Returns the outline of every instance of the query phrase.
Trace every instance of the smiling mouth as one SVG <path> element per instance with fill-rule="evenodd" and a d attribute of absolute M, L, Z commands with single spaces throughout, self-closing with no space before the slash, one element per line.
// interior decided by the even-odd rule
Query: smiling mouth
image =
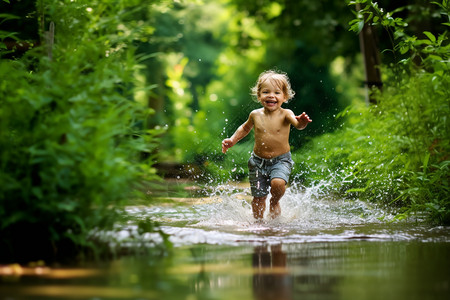
<path fill-rule="evenodd" d="M 267 103 L 266 104 L 270 105 L 274 105 L 278 102 L 277 101 L 269 100 L 265 102 Z"/>

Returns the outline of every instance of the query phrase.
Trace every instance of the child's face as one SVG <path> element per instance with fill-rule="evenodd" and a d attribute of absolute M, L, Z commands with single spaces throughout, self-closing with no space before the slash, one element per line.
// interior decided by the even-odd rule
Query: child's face
<path fill-rule="evenodd" d="M 258 96 L 258 100 L 260 101 L 264 108 L 270 111 L 274 111 L 280 108 L 283 103 L 287 101 L 287 97 L 284 93 L 281 88 L 276 85 L 275 83 L 270 80 L 267 80 L 261 84 L 260 92 Z"/>

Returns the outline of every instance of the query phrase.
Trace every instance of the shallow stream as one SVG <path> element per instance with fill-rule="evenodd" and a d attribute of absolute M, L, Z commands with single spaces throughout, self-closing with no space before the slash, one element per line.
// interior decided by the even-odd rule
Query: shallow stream
<path fill-rule="evenodd" d="M 172 194 L 171 189 L 148 197 L 159 198 L 154 204 L 140 203 L 126 208 L 133 220 L 151 219 L 159 222 L 164 233 L 169 234 L 175 249 L 169 254 L 160 256 L 150 255 L 128 255 L 106 263 L 87 263 L 73 267 L 36 267 L 30 268 L 3 266 L 0 284 L 0 299 L 240 299 L 280 299 L 448 299 L 450 290 L 450 227 L 432 227 L 416 220 L 396 222 L 390 212 L 359 201 L 340 200 L 321 194 L 318 188 L 290 187 L 281 202 L 282 215 L 274 220 L 266 218 L 261 222 L 256 222 L 252 217 L 248 187 L 244 185 L 226 185 L 207 192 L 198 191 L 196 187 L 174 183 L 186 190 L 189 197 Z M 115 246 L 135 243 L 137 225 L 132 222 L 111 233 L 104 233 L 106 238 L 114 238 Z M 142 246 L 158 243 L 159 236 L 147 233 L 139 237 Z"/>

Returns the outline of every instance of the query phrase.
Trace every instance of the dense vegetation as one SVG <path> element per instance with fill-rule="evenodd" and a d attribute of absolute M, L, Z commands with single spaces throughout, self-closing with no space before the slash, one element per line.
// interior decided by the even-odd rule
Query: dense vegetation
<path fill-rule="evenodd" d="M 53 47 L 50 42 L 29 40 L 29 43 L 42 43 L 22 54 L 16 49 L 3 49 L 2 54 L 11 58 L 0 60 L 0 158 L 0 215 L 1 225 L 0 256 L 1 260 L 34 259 L 54 259 L 72 255 L 93 244 L 88 238 L 89 231 L 96 227 L 109 228 L 117 221 L 118 209 L 123 201 L 131 196 L 141 180 L 155 177 L 150 161 L 143 160 L 142 153 L 151 154 L 155 147 L 154 132 L 147 129 L 144 123 L 151 110 L 134 99 L 136 92 L 143 88 L 136 78 L 139 71 L 139 57 L 135 55 L 133 41 L 139 38 L 139 32 L 135 25 L 139 20 L 129 17 L 137 15 L 125 2 L 81 1 L 65 3 L 57 1 L 39 1 L 29 14 L 39 16 L 47 32 L 51 22 L 55 24 L 55 43 Z M 11 41 L 23 42 L 20 33 L 1 33 Z M 16 19 L 13 15 L 1 15 L 5 18 Z"/>
<path fill-rule="evenodd" d="M 376 4 L 368 1 L 357 1 L 368 4 L 359 13 L 358 18 L 351 22 L 355 31 L 360 30 L 362 21 L 369 22 L 376 26 L 382 26 L 392 37 L 392 52 L 397 61 L 383 67 L 385 85 L 382 91 L 374 91 L 377 105 L 359 107 L 354 105 L 338 115 L 346 120 L 343 128 L 315 139 L 305 152 L 297 153 L 297 158 L 302 164 L 303 170 L 321 169 L 319 173 L 306 172 L 300 176 L 307 181 L 321 180 L 325 176 L 332 178 L 334 186 L 340 193 L 379 203 L 393 205 L 401 208 L 397 218 L 402 219 L 414 213 L 435 223 L 450 224 L 449 173 L 449 127 L 448 122 L 450 98 L 449 90 L 450 84 L 449 69 L 450 47 L 446 29 L 441 32 L 424 31 L 416 36 L 406 33 L 407 22 L 393 13 L 385 11 Z M 440 3 L 434 3 L 444 18 L 443 25 L 449 26 L 449 6 L 447 0 Z"/>
<path fill-rule="evenodd" d="M 172 1 L 113 0 L 109 1 L 3 1 L 0 16 L 0 158 L 0 258 L 4 260 L 52 258 L 74 254 L 86 247 L 96 248 L 88 235 L 92 228 L 108 229 L 117 221 L 120 207 L 139 190 L 140 183 L 157 178 L 151 165 L 157 161 L 195 162 L 203 172 L 194 178 L 210 183 L 245 178 L 252 137 L 248 137 L 225 156 L 220 153 L 220 141 L 231 134 L 258 104 L 250 100 L 249 88 L 262 70 L 278 68 L 288 73 L 297 96 L 288 106 L 298 113 L 305 111 L 314 119 L 306 131 L 292 131 L 291 139 L 296 165 L 294 179 L 308 186 L 327 180 L 329 191 L 399 208 L 399 220 L 413 213 L 439 224 L 450 224 L 450 201 L 448 196 L 449 110 L 449 84 L 448 1 L 403 3 L 354 1 L 349 6 L 341 1 L 272 0 Z M 371 91 L 378 104 L 369 106 L 364 102 L 363 75 L 357 34 L 348 30 L 360 31 L 365 22 L 378 29 L 382 59 L 383 89 Z M 358 13 L 352 15 L 356 2 L 361 5 Z M 29 247 L 41 246 L 30 255 Z"/>
<path fill-rule="evenodd" d="M 382 91 L 374 91 L 377 105 L 369 106 L 352 106 L 340 113 L 339 117 L 345 119 L 345 126 L 341 129 L 317 138 L 307 146 L 306 151 L 297 152 L 297 161 L 301 162 L 301 178 L 310 183 L 327 177 L 332 179 L 335 189 L 343 194 L 369 200 L 377 203 L 393 205 L 400 208 L 397 218 L 402 219 L 414 213 L 435 223 L 450 224 L 449 173 L 449 130 L 448 117 L 450 113 L 450 77 L 449 72 L 450 46 L 448 42 L 448 31 L 436 32 L 425 31 L 418 36 L 406 34 L 407 22 L 391 12 L 384 11 L 374 3 L 367 1 L 358 1 L 368 4 L 353 22 L 353 29 L 357 31 L 364 19 L 376 26 L 383 26 L 393 37 L 392 52 L 398 61 L 383 67 L 385 85 Z M 442 4 L 434 3 L 438 8 L 445 26 L 449 26 L 449 3 L 443 0 Z M 317 173 L 311 172 L 313 169 L 322 171 Z"/>

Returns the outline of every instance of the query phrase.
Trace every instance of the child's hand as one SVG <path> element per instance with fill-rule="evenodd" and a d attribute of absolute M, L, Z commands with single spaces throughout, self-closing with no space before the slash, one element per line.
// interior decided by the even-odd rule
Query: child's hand
<path fill-rule="evenodd" d="M 235 143 L 229 138 L 227 138 L 222 141 L 222 152 L 225 153 L 226 153 L 227 150 L 233 146 L 234 146 Z"/>
<path fill-rule="evenodd" d="M 299 123 L 299 124 L 298 128 L 303 129 L 312 121 L 309 117 L 304 111 L 301 115 L 295 117 Z"/>

